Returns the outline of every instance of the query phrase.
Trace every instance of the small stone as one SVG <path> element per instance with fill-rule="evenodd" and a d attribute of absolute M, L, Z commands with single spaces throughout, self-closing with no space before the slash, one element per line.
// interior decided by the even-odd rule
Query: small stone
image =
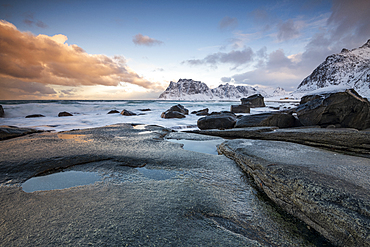
<path fill-rule="evenodd" d="M 132 112 L 125 109 L 121 112 L 121 115 L 128 116 L 134 116 L 138 114 Z"/>
<path fill-rule="evenodd" d="M 117 110 L 112 110 L 107 113 L 108 114 L 110 114 L 121 113 Z"/>
<path fill-rule="evenodd" d="M 66 112 L 60 112 L 58 115 L 58 117 L 70 116 L 74 116 L 70 113 Z"/>
<path fill-rule="evenodd" d="M 24 118 L 33 118 L 42 117 L 46 117 L 44 115 L 40 114 L 31 114 L 33 115 L 28 115 Z"/>

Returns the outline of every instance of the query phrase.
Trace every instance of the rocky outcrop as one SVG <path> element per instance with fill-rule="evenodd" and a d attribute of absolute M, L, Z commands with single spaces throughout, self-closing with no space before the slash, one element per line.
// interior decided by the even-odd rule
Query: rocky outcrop
<path fill-rule="evenodd" d="M 60 112 L 58 115 L 58 117 L 72 116 L 73 116 L 73 114 L 66 112 Z"/>
<path fill-rule="evenodd" d="M 237 128 L 251 127 L 270 126 L 275 126 L 281 128 L 286 128 L 295 127 L 299 126 L 299 120 L 290 114 L 279 112 L 277 113 L 266 113 L 251 115 L 246 115 L 239 118 L 236 123 L 234 127 Z"/>
<path fill-rule="evenodd" d="M 230 111 L 234 113 L 250 113 L 250 109 L 249 105 L 231 105 L 231 107 Z"/>
<path fill-rule="evenodd" d="M 31 114 L 33 115 L 28 115 L 24 118 L 33 118 L 42 117 L 46 117 L 44 115 L 40 114 Z"/>
<path fill-rule="evenodd" d="M 163 112 L 161 115 L 161 118 L 169 119 L 172 118 L 184 118 L 186 117 L 185 114 L 182 113 L 177 111 L 165 111 L 167 112 Z"/>
<path fill-rule="evenodd" d="M 218 152 L 236 161 L 244 171 L 252 177 L 256 185 L 273 201 L 291 214 L 305 222 L 328 239 L 335 245 L 342 246 L 370 246 L 370 216 L 369 212 L 370 202 L 370 185 L 369 180 L 370 172 L 369 159 L 344 155 L 298 144 L 285 142 L 243 139 L 238 139 L 225 142 L 218 146 Z"/>
<path fill-rule="evenodd" d="M 111 110 L 106 114 L 113 114 L 120 113 L 118 110 Z"/>
<path fill-rule="evenodd" d="M 187 114 L 188 116 L 189 110 L 184 107 L 184 106 L 180 104 L 172 106 L 170 109 L 169 109 L 161 114 L 161 118 L 185 118 Z"/>
<path fill-rule="evenodd" d="M 257 139 L 266 140 L 287 141 L 326 149 L 356 156 L 365 157 L 370 158 L 370 130 L 359 131 L 355 129 L 350 129 L 309 127 L 291 128 L 280 129 L 277 127 L 250 127 L 246 128 L 236 128 L 224 130 L 194 130 L 190 132 L 208 135 L 217 136 L 227 138 L 232 138 Z"/>
<path fill-rule="evenodd" d="M 364 97 L 370 97 L 370 39 L 362 47 L 351 50 L 343 49 L 341 53 L 331 55 L 327 57 L 325 61 L 318 66 L 314 71 L 301 82 L 297 89 L 298 92 L 311 91 L 322 88 L 337 86 L 344 86 L 354 88 L 358 93 Z"/>
<path fill-rule="evenodd" d="M 213 112 L 209 115 L 205 117 L 198 119 L 197 124 L 198 128 L 202 130 L 205 129 L 229 129 L 234 127 L 237 118 L 235 114 L 230 112 L 222 111 L 224 112 Z"/>
<path fill-rule="evenodd" d="M 363 129 L 370 128 L 370 104 L 368 100 L 363 98 L 353 89 L 348 89 L 337 92 L 320 92 L 302 97 L 300 104 L 297 108 L 297 114 L 300 121 L 304 126 L 311 126 L 316 125 L 323 126 L 334 125 L 338 124 L 342 127 L 349 128 Z"/>
<path fill-rule="evenodd" d="M 6 126 L 2 125 L 4 126 L 0 126 L 0 140 L 4 140 L 9 139 L 34 133 L 42 132 L 44 131 L 28 128 L 20 128 L 12 126 Z"/>
<path fill-rule="evenodd" d="M 196 114 L 198 116 L 204 116 L 209 115 L 209 110 L 210 109 L 206 108 L 201 110 L 191 112 L 191 114 Z"/>
<path fill-rule="evenodd" d="M 4 117 L 4 110 L 1 104 L 0 106 L 0 117 Z"/>
<path fill-rule="evenodd" d="M 264 98 L 261 94 L 257 94 L 244 98 L 241 99 L 241 103 L 242 105 L 246 105 L 252 108 L 259 107 L 265 107 Z"/>
<path fill-rule="evenodd" d="M 133 116 L 137 115 L 137 114 L 131 111 L 125 109 L 123 110 L 122 111 L 120 114 L 126 116 Z"/>

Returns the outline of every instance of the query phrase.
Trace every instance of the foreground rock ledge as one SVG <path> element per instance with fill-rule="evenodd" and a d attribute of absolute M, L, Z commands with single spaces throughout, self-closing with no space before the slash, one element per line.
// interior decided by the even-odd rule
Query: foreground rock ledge
<path fill-rule="evenodd" d="M 219 152 L 236 161 L 242 168 L 246 172 L 252 176 L 256 184 L 275 202 L 291 214 L 299 218 L 314 228 L 335 244 L 341 246 L 370 246 L 370 159 L 344 155 L 298 144 L 278 141 L 253 140 L 245 139 L 238 139 L 224 142 L 218 148 Z"/>

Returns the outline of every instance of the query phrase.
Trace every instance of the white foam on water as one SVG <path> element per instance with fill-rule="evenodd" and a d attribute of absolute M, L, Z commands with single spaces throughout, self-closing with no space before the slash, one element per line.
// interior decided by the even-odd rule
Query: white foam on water
<path fill-rule="evenodd" d="M 0 101 L 0 103 L 3 107 L 5 112 L 5 117 L 0 119 L 0 125 L 7 125 L 21 127 L 27 127 L 45 130 L 63 131 L 75 129 L 81 129 L 99 127 L 121 123 L 129 123 L 149 125 L 157 125 L 178 130 L 191 129 L 196 129 L 197 120 L 202 117 L 191 113 L 208 107 L 209 112 L 229 111 L 231 106 L 239 103 L 236 102 L 214 101 L 168 101 L 146 100 L 140 100 L 134 101 L 129 101 Z M 189 110 L 189 115 L 181 119 L 164 119 L 160 117 L 162 112 L 177 104 L 181 104 Z M 124 109 L 131 111 L 137 114 L 136 116 L 124 116 L 118 113 L 114 114 L 106 114 L 111 110 L 117 110 L 120 112 Z M 251 114 L 273 111 L 274 110 L 268 107 L 262 108 L 251 108 Z M 58 117 L 58 113 L 64 111 L 74 114 L 68 117 Z M 24 118 L 32 114 L 41 114 L 46 117 L 30 118 Z M 141 109 L 151 109 L 151 111 L 141 111 Z M 275 106 L 278 103 L 267 103 Z"/>

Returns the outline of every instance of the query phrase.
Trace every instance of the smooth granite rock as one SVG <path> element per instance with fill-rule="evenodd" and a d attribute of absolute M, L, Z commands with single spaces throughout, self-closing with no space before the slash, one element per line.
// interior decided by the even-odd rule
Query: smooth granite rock
<path fill-rule="evenodd" d="M 266 193 L 268 197 L 291 214 L 299 218 L 318 231 L 335 245 L 342 246 L 370 246 L 370 159 L 344 155 L 298 144 L 276 141 L 255 140 L 247 139 L 237 139 L 224 142 L 218 146 L 218 151 L 237 162 L 243 170 L 251 176 L 258 187 Z"/>
<path fill-rule="evenodd" d="M 190 132 L 229 138 L 243 138 L 268 140 L 287 141 L 311 146 L 324 148 L 330 150 L 335 150 L 342 153 L 350 154 L 356 156 L 361 156 L 370 158 L 370 130 L 359 131 L 355 129 L 340 129 L 336 128 L 332 129 L 328 128 L 312 127 L 305 127 L 280 129 L 276 127 L 251 127 L 249 128 L 237 128 L 225 130 L 195 130 Z"/>
<path fill-rule="evenodd" d="M 172 131 L 161 127 L 146 125 L 136 129 L 133 124 L 118 124 L 99 128 L 31 135 L 0 141 L 0 232 L 1 246 L 77 246 L 81 245 L 114 246 L 216 246 L 331 246 L 328 242 L 311 228 L 287 214 L 256 190 L 245 175 L 233 161 L 224 156 L 190 151 L 183 149 L 181 144 L 163 140 Z M 26 192 L 22 190 L 23 182 L 36 178 L 53 183 L 55 179 L 37 176 L 53 173 L 52 175 L 67 174 L 68 172 L 93 173 L 102 179 L 94 183 L 63 189 Z M 197 135 L 178 132 L 171 138 L 204 141 L 213 140 L 209 136 Z"/>
<path fill-rule="evenodd" d="M 245 115 L 238 119 L 234 127 L 237 128 L 251 127 L 270 126 L 275 126 L 281 128 L 286 128 L 295 127 L 299 125 L 298 121 L 295 117 L 290 114 L 284 113 L 261 113 L 263 114 Z"/>
<path fill-rule="evenodd" d="M 161 118 L 169 119 L 172 118 L 186 118 L 185 114 L 182 113 L 177 111 L 171 111 L 167 110 L 167 111 L 162 113 L 161 116 Z"/>
<path fill-rule="evenodd" d="M 120 113 L 118 110 L 111 110 L 106 114 L 113 114 Z"/>
<path fill-rule="evenodd" d="M 44 115 L 40 114 L 31 114 L 33 115 L 28 115 L 24 118 L 32 118 L 45 117 Z"/>
<path fill-rule="evenodd" d="M 360 130 L 370 128 L 370 103 L 367 99 L 363 98 L 353 89 L 348 89 L 342 92 L 328 93 L 319 93 L 302 97 L 300 104 L 297 108 L 297 114 L 300 121 L 304 126 L 311 126 L 315 125 L 324 126 L 339 124 L 344 128 L 355 128 Z"/>
<path fill-rule="evenodd" d="M 198 119 L 197 124 L 198 128 L 202 130 L 205 129 L 229 129 L 234 127 L 237 119 L 235 114 L 230 112 L 213 112 L 209 115 Z"/>
<path fill-rule="evenodd" d="M 250 106 L 248 105 L 231 105 L 231 107 L 230 111 L 234 113 L 250 113 Z"/>
<path fill-rule="evenodd" d="M 42 130 L 38 130 L 30 128 L 20 128 L 13 126 L 8 126 L 2 125 L 4 126 L 0 126 L 0 140 L 4 140 L 13 138 L 26 135 L 28 134 L 44 132 Z"/>
<path fill-rule="evenodd" d="M 125 109 L 123 110 L 122 110 L 120 114 L 126 116 L 133 116 L 137 115 L 137 114 L 131 111 Z"/>
<path fill-rule="evenodd" d="M 58 117 L 72 116 L 74 115 L 68 112 L 60 112 L 58 115 Z"/>
<path fill-rule="evenodd" d="M 4 117 L 4 110 L 1 104 L 0 106 L 0 117 Z"/>
<path fill-rule="evenodd" d="M 264 98 L 261 94 L 254 94 L 256 95 L 252 95 L 246 98 L 242 98 L 241 100 L 241 104 L 244 105 L 246 105 L 252 108 L 259 107 L 265 107 Z"/>
<path fill-rule="evenodd" d="M 196 114 L 198 116 L 205 116 L 209 115 L 209 110 L 210 109 L 206 108 L 201 110 L 191 112 L 191 114 Z"/>

